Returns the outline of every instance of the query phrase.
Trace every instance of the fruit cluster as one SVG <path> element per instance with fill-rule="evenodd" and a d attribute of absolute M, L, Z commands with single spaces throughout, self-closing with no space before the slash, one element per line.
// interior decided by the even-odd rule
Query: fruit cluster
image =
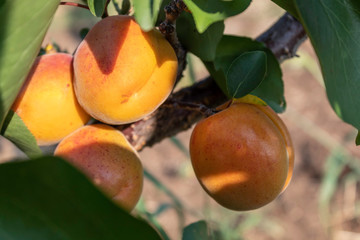
<path fill-rule="evenodd" d="M 78 47 L 74 55 L 59 53 L 44 55 L 37 58 L 19 95 L 13 106 L 13 110 L 21 117 L 40 145 L 58 144 L 54 155 L 62 156 L 86 175 L 108 196 L 126 210 L 131 211 L 141 195 L 143 179 L 142 166 L 137 152 L 129 143 L 121 132 L 105 124 L 119 125 L 136 121 L 153 112 L 169 95 L 173 88 L 177 71 L 177 58 L 171 46 L 158 31 L 143 32 L 133 18 L 128 16 L 111 16 L 102 20 L 93 27 Z M 190 154 L 195 173 L 200 183 L 207 193 L 223 206 L 235 210 L 248 210 L 260 207 L 270 202 L 285 189 L 291 178 L 293 166 L 293 149 L 290 137 L 285 125 L 277 115 L 268 107 L 234 100 L 231 105 L 218 113 L 199 122 L 192 133 L 190 144 Z M 103 123 L 84 126 L 91 117 Z"/>
<path fill-rule="evenodd" d="M 112 16 L 104 19 L 96 24 L 90 31 L 78 47 L 74 55 L 59 53 L 43 55 L 37 58 L 12 108 L 22 119 L 41 146 L 54 144 L 60 142 L 55 151 L 55 155 L 62 156 L 83 172 L 107 195 L 124 208 L 131 211 L 139 199 L 142 189 L 143 176 L 141 163 L 137 152 L 129 143 L 121 132 L 104 124 L 99 124 L 84 126 L 92 117 L 101 122 L 109 124 L 122 124 L 136 121 L 153 112 L 166 99 L 173 89 L 177 71 L 177 58 L 171 46 L 158 31 L 143 32 L 133 18 L 128 16 Z"/>

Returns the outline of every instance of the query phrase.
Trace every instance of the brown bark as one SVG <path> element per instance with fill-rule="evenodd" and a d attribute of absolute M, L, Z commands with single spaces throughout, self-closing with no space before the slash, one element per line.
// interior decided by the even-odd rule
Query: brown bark
<path fill-rule="evenodd" d="M 126 126 L 117 126 L 125 135 L 133 146 L 139 151 L 147 146 L 151 146 L 165 138 L 175 135 L 180 132 L 189 129 L 195 123 L 201 119 L 203 115 L 200 111 L 189 110 L 180 106 L 175 102 L 188 102 L 201 104 L 213 108 L 226 101 L 226 97 L 217 86 L 213 79 L 210 76 L 205 79 L 189 87 L 180 90 L 170 95 L 167 101 L 157 110 L 152 114 L 144 119 Z M 289 14 L 286 13 L 269 29 L 256 39 L 262 42 L 272 51 L 279 61 L 281 61 L 294 56 L 298 47 L 306 38 L 306 34 L 301 24 Z"/>

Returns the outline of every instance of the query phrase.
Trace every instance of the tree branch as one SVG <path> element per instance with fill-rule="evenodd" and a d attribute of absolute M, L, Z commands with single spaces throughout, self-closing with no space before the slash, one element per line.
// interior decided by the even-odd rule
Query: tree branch
<path fill-rule="evenodd" d="M 293 57 L 296 56 L 296 52 L 298 48 L 307 38 L 305 31 L 300 22 L 299 22 L 292 16 L 288 13 L 286 13 L 271 27 L 265 32 L 259 36 L 256 40 L 263 43 L 270 49 L 280 62 Z"/>
<path fill-rule="evenodd" d="M 178 102 L 189 102 L 202 104 L 211 108 L 215 107 L 223 103 L 227 100 L 225 96 L 210 76 L 205 79 L 193 85 L 172 94 L 165 103 L 166 106 L 162 106 L 152 114 L 144 119 L 126 126 L 117 126 L 122 131 L 133 146 L 139 151 L 147 146 L 151 146 L 165 138 L 172 136 L 182 131 L 189 129 L 191 126 L 202 118 L 202 114 L 198 111 L 189 110 L 177 107 L 174 103 Z M 269 29 L 256 39 L 262 42 L 271 49 L 277 58 L 281 61 L 294 56 L 298 47 L 306 38 L 306 34 L 301 24 L 289 14 L 286 14 L 282 17 Z M 170 107 L 172 103 L 175 107 Z"/>

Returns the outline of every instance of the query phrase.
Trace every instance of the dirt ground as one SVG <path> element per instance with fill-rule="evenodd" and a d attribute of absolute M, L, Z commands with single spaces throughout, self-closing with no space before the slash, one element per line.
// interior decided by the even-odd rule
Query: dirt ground
<path fill-rule="evenodd" d="M 212 223 L 212 228 L 222 231 L 225 239 L 247 239 L 266 240 L 270 239 L 295 240 L 325 240 L 329 239 L 342 240 L 353 240 L 360 239 L 359 198 L 358 180 L 360 176 L 355 174 L 352 166 L 341 169 L 341 179 L 331 182 L 334 158 L 359 164 L 360 152 L 354 143 L 356 132 L 352 127 L 344 123 L 335 115 L 328 102 L 318 66 L 311 45 L 308 40 L 298 49 L 299 58 L 286 61 L 282 65 L 287 110 L 281 116 L 290 131 L 295 147 L 295 168 L 292 182 L 284 193 L 273 202 L 258 210 L 243 213 L 227 210 L 219 206 L 206 195 L 198 183 L 192 170 L 187 151 L 191 130 L 178 134 L 175 138 L 167 139 L 151 148 L 147 148 L 140 153 L 145 169 L 163 184 L 180 201 L 185 225 L 203 219 Z M 269 0 L 259 0 L 253 2 L 250 8 L 240 16 L 229 19 L 226 23 L 226 33 L 256 37 L 284 13 Z M 181 218 L 173 207 L 174 203 L 173 199 L 159 189 L 154 183 L 148 179 L 145 182 L 142 206 L 150 212 L 160 211 L 156 219 L 172 239 L 181 239 L 181 233 L 179 229 Z M 60 16 L 67 15 L 69 10 L 61 9 L 56 18 L 46 41 L 55 40 L 59 43 L 64 42 L 63 47 L 73 52 L 79 40 L 75 35 L 85 22 L 81 21 L 71 33 L 62 33 L 55 29 L 68 27 L 65 22 L 61 24 Z M 18 151 L 7 140 L 0 140 L 0 162 L 18 155 Z M 198 80 L 207 75 L 202 65 L 196 61 L 196 73 Z M 334 195 L 329 194 L 334 187 Z"/>

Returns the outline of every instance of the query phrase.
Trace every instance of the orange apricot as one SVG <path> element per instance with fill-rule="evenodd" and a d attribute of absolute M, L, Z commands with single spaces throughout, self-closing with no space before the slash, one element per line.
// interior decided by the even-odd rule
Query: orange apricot
<path fill-rule="evenodd" d="M 252 210 L 263 206 L 274 200 L 283 190 L 289 172 L 289 159 L 287 145 L 289 140 L 284 137 L 285 132 L 277 118 L 269 116 L 263 108 L 253 104 L 234 102 L 227 108 L 199 122 L 193 130 L 190 141 L 190 155 L 195 174 L 205 191 L 217 202 L 228 209 L 237 210 Z"/>
<path fill-rule="evenodd" d="M 171 46 L 163 36 L 156 29 L 145 33 L 131 16 L 110 16 L 97 23 L 89 32 L 78 48 L 74 56 L 75 90 L 79 103 L 91 116 L 100 121 L 110 124 L 121 124 L 133 122 L 140 119 L 153 112 L 168 96 L 171 92 L 176 78 L 177 68 L 177 58 Z"/>
<path fill-rule="evenodd" d="M 17 98 L 12 106 L 12 110 L 16 112 L 21 118 L 37 140 L 38 145 L 49 145 L 57 143 L 66 136 L 89 121 L 90 117 L 80 106 L 77 102 L 73 87 L 72 55 L 63 53 L 56 53 L 37 57 Z"/>
<path fill-rule="evenodd" d="M 121 132 L 107 125 L 101 124 L 95 124 L 82 127 L 70 134 L 60 142 L 55 151 L 54 155 L 60 156 L 67 160 L 81 171 L 102 191 L 117 204 L 129 212 L 134 208 L 140 197 L 142 191 L 143 181 L 143 170 L 138 154 Z"/>

